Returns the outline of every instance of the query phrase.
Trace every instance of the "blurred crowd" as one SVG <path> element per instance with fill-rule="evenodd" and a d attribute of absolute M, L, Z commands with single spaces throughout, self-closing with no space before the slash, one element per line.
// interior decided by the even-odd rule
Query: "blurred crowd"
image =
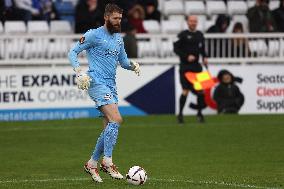
<path fill-rule="evenodd" d="M 138 33 L 146 33 L 146 32 L 143 26 L 143 20 L 148 20 L 152 19 L 160 21 L 161 15 L 160 11 L 158 9 L 158 0 L 78 0 L 74 11 L 75 33 L 82 33 L 86 32 L 89 28 L 95 28 L 104 24 L 103 14 L 106 4 L 111 3 L 115 3 L 124 9 L 124 13 L 122 23 L 122 31 L 127 31 L 130 25 L 136 29 Z M 44 20 L 48 21 L 61 19 L 60 17 L 60 13 L 57 9 L 55 2 L 59 2 L 60 6 L 60 0 L 56 1 L 50 0 L 0 0 L 0 18 L 3 23 L 7 20 L 22 20 L 26 22 L 32 20 Z"/>
<path fill-rule="evenodd" d="M 247 15 L 246 15 L 248 19 L 249 25 L 248 31 L 252 33 L 269 32 L 284 32 L 284 0 L 280 0 L 279 2 L 279 6 L 278 8 L 274 10 L 270 10 L 268 4 L 269 6 L 269 0 L 256 0 L 255 4 L 256 5 L 248 9 Z M 208 29 L 207 33 L 225 33 L 230 24 L 230 19 L 231 19 L 229 15 L 219 15 L 216 21 L 215 25 L 214 25 Z M 244 29 L 243 28 L 242 23 L 236 23 L 233 30 L 233 33 L 242 33 Z M 239 29 L 234 29 L 237 28 Z"/>
<path fill-rule="evenodd" d="M 162 15 L 158 8 L 158 0 L 78 0 L 78 1 L 74 8 L 74 17 L 75 33 L 84 33 L 90 28 L 95 28 L 104 24 L 103 16 L 104 8 L 107 3 L 115 3 L 124 9 L 124 16 L 122 22 L 122 31 L 129 31 L 129 28 L 133 28 L 138 33 L 145 33 L 147 32 L 143 26 L 143 20 L 156 20 L 160 22 Z M 33 20 L 45 20 L 47 21 L 60 19 L 60 13 L 57 9 L 57 3 L 64 2 L 61 0 L 0 0 L 0 18 L 2 22 L 9 20 L 22 20 L 26 21 Z M 256 0 L 255 6 L 248 9 L 247 16 L 249 23 L 248 32 L 284 32 L 284 0 L 279 0 L 279 7 L 274 10 L 270 10 L 268 5 L 270 0 Z M 210 27 L 207 32 L 210 33 L 222 33 L 226 31 L 230 23 L 230 15 L 219 15 L 214 26 Z M 242 23 L 236 23 L 233 32 L 239 33 L 244 31 Z"/>
<path fill-rule="evenodd" d="M 75 20 L 75 33 L 81 33 L 85 32 L 89 28 L 96 27 L 104 24 L 103 17 L 103 11 L 106 4 L 111 3 L 115 3 L 122 8 L 123 8 L 124 12 L 122 23 L 122 31 L 128 31 L 130 27 L 136 29 L 137 33 L 147 33 L 143 25 L 143 20 L 152 20 L 150 19 L 156 20 L 160 22 L 161 17 L 161 13 L 158 9 L 158 0 L 80 0 L 76 7 Z"/>
<path fill-rule="evenodd" d="M 1 0 L 0 3 L 0 18 L 3 23 L 7 20 L 23 20 L 26 22 L 30 20 L 47 20 L 47 21 L 59 19 L 57 10 L 56 9 L 52 0 Z"/>

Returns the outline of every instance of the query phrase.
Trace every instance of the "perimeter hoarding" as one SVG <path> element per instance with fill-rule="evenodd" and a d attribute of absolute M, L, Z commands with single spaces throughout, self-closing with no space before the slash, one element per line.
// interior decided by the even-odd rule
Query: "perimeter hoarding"
<path fill-rule="evenodd" d="M 280 113 L 284 113 L 284 65 L 277 65 L 274 64 L 270 65 L 212 65 L 209 69 L 212 75 L 217 77 L 219 71 L 223 69 L 229 70 L 233 75 L 240 77 L 244 80 L 241 84 L 237 83 L 241 91 L 245 97 L 245 101 L 239 113 L 242 114 L 259 114 Z M 181 93 L 178 77 L 178 70 L 176 70 L 176 85 L 179 87 L 176 87 L 176 93 L 179 94 Z M 195 96 L 190 95 L 187 101 L 187 106 L 191 101 L 195 102 Z M 207 108 L 204 112 L 211 113 L 216 113 L 216 111 L 211 108 Z M 185 114 L 192 114 L 195 113 L 188 108 L 185 108 Z M 176 100 L 176 110 L 178 107 L 178 97 Z M 211 92 L 211 97 L 214 90 L 213 88 Z"/>
<path fill-rule="evenodd" d="M 10 121 L 17 120 L 35 120 L 58 119 L 76 118 L 85 117 L 95 117 L 99 115 L 98 111 L 94 107 L 94 102 L 89 99 L 87 92 L 76 89 L 75 76 L 70 67 L 38 68 L 32 68 L 1 68 L 0 81 L 0 120 Z M 177 113 L 178 107 L 178 102 L 181 89 L 179 82 L 178 66 L 157 65 L 155 66 L 142 66 L 142 73 L 139 78 L 132 72 L 119 68 L 117 74 L 117 83 L 119 98 L 119 108 L 123 115 L 171 114 Z M 210 68 L 212 75 L 216 76 L 221 69 L 226 69 L 230 71 L 235 75 L 243 78 L 243 84 L 238 84 L 245 97 L 245 102 L 239 113 L 246 114 L 277 113 L 284 113 L 284 65 L 211 65 Z M 184 114 L 194 114 L 196 113 L 187 107 L 190 102 L 195 102 L 195 96 L 189 95 L 186 106 L 184 110 Z M 206 108 L 205 112 L 215 114 L 217 111 L 211 108 Z"/>

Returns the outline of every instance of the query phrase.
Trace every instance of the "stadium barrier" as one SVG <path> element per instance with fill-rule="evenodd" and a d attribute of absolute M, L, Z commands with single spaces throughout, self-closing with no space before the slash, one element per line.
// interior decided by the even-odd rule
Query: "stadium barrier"
<path fill-rule="evenodd" d="M 205 34 L 205 46 L 206 50 L 210 56 L 209 63 L 281 63 L 284 56 L 284 33 L 246 34 Z M 56 35 L 42 35 L 38 34 L 30 35 L 0 35 L 0 65 L 33 65 L 38 63 L 48 65 L 68 64 L 67 55 L 68 50 L 77 42 L 81 35 L 64 35 L 60 34 Z M 173 50 L 173 42 L 177 39 L 176 35 L 168 34 L 137 34 L 138 44 L 138 48 L 139 62 L 146 64 L 178 64 L 178 59 Z M 80 56 L 82 62 L 86 63 L 84 52 Z"/>

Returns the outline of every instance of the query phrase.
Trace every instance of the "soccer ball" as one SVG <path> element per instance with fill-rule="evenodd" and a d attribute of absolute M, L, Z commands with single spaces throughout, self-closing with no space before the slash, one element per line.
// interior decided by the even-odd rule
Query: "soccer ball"
<path fill-rule="evenodd" d="M 138 166 L 134 166 L 130 168 L 126 176 L 126 179 L 128 183 L 135 185 L 142 185 L 146 182 L 147 178 L 147 174 L 145 170 L 142 167 Z"/>

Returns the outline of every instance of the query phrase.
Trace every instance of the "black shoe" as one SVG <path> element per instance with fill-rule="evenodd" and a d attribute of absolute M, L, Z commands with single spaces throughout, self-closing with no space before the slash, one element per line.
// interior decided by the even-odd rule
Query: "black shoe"
<path fill-rule="evenodd" d="M 177 117 L 178 122 L 179 124 L 183 124 L 184 122 L 183 115 L 181 114 L 180 113 Z"/>
<path fill-rule="evenodd" d="M 200 123 L 204 123 L 205 121 L 204 116 L 201 114 L 197 114 L 197 121 Z"/>
<path fill-rule="evenodd" d="M 199 106 L 197 104 L 191 103 L 189 104 L 189 108 L 196 110 L 200 109 L 199 108 Z"/>
<path fill-rule="evenodd" d="M 189 106 L 189 108 L 196 110 L 200 110 L 199 109 L 201 110 L 206 108 L 207 106 L 205 103 L 201 105 L 196 104 L 192 103 L 190 103 Z"/>

